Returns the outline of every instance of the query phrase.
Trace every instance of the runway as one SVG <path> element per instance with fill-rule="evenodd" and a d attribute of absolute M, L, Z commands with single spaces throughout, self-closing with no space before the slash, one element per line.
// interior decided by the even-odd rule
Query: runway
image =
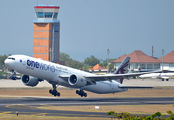
<path fill-rule="evenodd" d="M 49 98 L 29 97 L 26 97 L 22 98 L 0 98 L 0 112 L 2 113 L 11 114 L 15 114 L 16 111 L 19 111 L 20 114 L 31 115 L 39 115 L 54 116 L 58 116 L 77 117 L 104 117 L 108 118 L 108 117 L 107 113 L 99 112 L 88 112 L 78 111 L 54 110 L 49 110 L 39 109 L 36 107 L 41 106 L 49 105 L 56 106 L 93 106 L 112 105 L 138 105 L 157 104 L 174 104 L 174 97 L 160 97 L 140 98 Z"/>
<path fill-rule="evenodd" d="M 0 101 L 0 106 L 9 105 L 20 105 L 18 104 L 27 105 L 39 105 L 43 104 L 48 105 L 65 106 L 77 106 L 94 105 L 136 105 L 153 104 L 174 104 L 174 97 L 163 97 L 139 98 L 46 98 L 28 97 L 30 98 L 27 97 L 23 98 L 12 99 L 8 98 L 1 98 Z"/>
<path fill-rule="evenodd" d="M 106 111 L 100 110 L 95 110 L 95 106 L 100 106 L 101 110 L 105 105 L 109 108 L 113 106 L 116 107 L 120 105 L 157 105 L 170 104 L 174 104 L 174 98 L 172 94 L 167 95 L 172 97 L 164 97 L 162 96 L 167 94 L 163 92 L 162 91 L 160 97 L 129 97 L 124 95 L 122 95 L 126 97 L 117 97 L 118 95 L 115 97 L 103 97 L 101 98 L 96 96 L 96 98 L 91 97 L 85 98 L 79 98 L 81 97 L 75 98 L 69 97 L 68 95 L 65 97 L 47 97 L 43 95 L 41 97 L 21 96 L 21 94 L 16 94 L 20 96 L 12 96 L 12 94 L 1 94 L 0 97 L 0 109 L 0 114 L 15 114 L 17 110 L 18 111 L 20 116 L 22 113 L 23 115 L 36 116 L 55 116 L 76 117 L 90 117 L 105 118 L 109 118 Z M 129 80 L 125 80 L 123 85 L 132 86 L 150 86 L 158 86 L 156 87 L 162 86 L 169 87 L 173 88 L 174 84 L 174 80 L 167 81 L 155 80 L 142 80 L 133 79 Z M 19 88 L 22 89 L 29 88 L 23 85 L 21 81 L 1 80 L 0 81 L 0 88 L 13 88 L 18 87 L 17 92 Z M 38 107 L 42 107 L 47 106 L 51 108 L 51 106 L 52 106 L 68 108 L 75 106 L 80 107 L 87 107 L 92 106 L 93 109 L 88 110 L 84 111 L 80 109 L 76 110 L 77 109 L 69 109 L 65 110 L 61 109 L 53 110 L 41 109 Z M 49 88 L 50 86 L 51 85 L 46 82 L 42 82 L 35 88 Z M 144 93 L 140 92 L 139 96 Z M 64 95 L 67 91 L 64 91 Z M 133 109 L 137 108 L 135 106 Z M 90 96 L 94 96 L 96 95 L 92 95 Z M 25 95 L 26 91 L 24 94 Z"/>

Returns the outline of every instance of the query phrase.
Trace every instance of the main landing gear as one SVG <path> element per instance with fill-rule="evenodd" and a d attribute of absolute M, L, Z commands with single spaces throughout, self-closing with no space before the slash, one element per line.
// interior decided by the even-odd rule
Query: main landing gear
<path fill-rule="evenodd" d="M 55 97 L 58 96 L 59 98 L 60 94 L 56 89 L 56 87 L 57 89 L 56 84 L 52 84 L 53 88 L 53 90 L 50 89 L 49 92 L 51 94 L 55 96 Z"/>
<path fill-rule="evenodd" d="M 81 97 L 85 96 L 83 97 L 87 97 L 87 93 L 86 93 L 82 90 L 76 90 L 76 94 L 80 95 Z"/>

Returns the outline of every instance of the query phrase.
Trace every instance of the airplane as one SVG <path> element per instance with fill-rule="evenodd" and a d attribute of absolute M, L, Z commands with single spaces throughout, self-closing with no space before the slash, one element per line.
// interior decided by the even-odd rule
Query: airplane
<path fill-rule="evenodd" d="M 33 87 L 44 80 L 45 80 L 49 83 L 52 84 L 53 89 L 49 89 L 49 93 L 55 96 L 60 96 L 60 92 L 57 91 L 57 88 L 59 85 L 72 88 L 80 89 L 81 90 L 76 90 L 76 94 L 80 95 L 82 97 L 87 97 L 87 93 L 84 92 L 84 90 L 99 94 L 106 94 L 110 93 L 123 92 L 129 90 L 127 89 L 136 88 L 152 88 L 154 87 L 129 86 L 125 86 L 121 83 L 123 83 L 123 79 L 126 78 L 137 76 L 143 74 L 151 73 L 153 72 L 135 73 L 129 73 L 125 74 L 125 70 L 129 63 L 130 59 L 130 57 L 126 57 L 115 72 L 112 74 L 101 75 L 97 75 L 87 72 L 80 70 L 79 70 L 65 66 L 51 62 L 42 60 L 42 59 L 35 58 L 24 55 L 12 55 L 7 58 L 4 62 L 6 66 L 7 67 L 12 71 L 14 71 L 14 76 L 16 71 L 17 72 L 23 74 L 22 79 L 21 79 L 24 84 L 24 85 Z"/>
<path fill-rule="evenodd" d="M 139 77 L 144 79 L 145 78 L 153 78 L 162 79 L 162 81 L 167 80 L 165 81 L 169 81 L 169 78 L 174 77 L 174 73 L 165 73 L 161 72 L 163 73 L 153 73 L 140 75 Z"/>

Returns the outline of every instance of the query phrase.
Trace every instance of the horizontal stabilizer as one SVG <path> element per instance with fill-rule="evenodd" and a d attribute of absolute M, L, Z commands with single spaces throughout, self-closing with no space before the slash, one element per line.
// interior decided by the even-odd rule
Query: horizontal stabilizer
<path fill-rule="evenodd" d="M 119 88 L 123 88 L 132 89 L 151 89 L 155 87 L 140 86 L 119 86 Z"/>

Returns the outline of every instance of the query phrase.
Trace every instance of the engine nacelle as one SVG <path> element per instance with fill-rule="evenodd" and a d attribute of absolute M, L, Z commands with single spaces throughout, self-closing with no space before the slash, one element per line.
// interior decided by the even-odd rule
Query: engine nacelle
<path fill-rule="evenodd" d="M 26 86 L 30 86 L 33 87 L 35 86 L 40 82 L 38 81 L 42 81 L 41 80 L 35 77 L 30 76 L 26 75 L 23 75 L 22 77 L 22 81 Z"/>
<path fill-rule="evenodd" d="M 73 75 L 75 74 L 71 75 L 68 79 L 69 84 L 76 87 L 82 87 L 86 85 L 87 84 L 87 80 L 82 76 L 78 75 Z"/>

